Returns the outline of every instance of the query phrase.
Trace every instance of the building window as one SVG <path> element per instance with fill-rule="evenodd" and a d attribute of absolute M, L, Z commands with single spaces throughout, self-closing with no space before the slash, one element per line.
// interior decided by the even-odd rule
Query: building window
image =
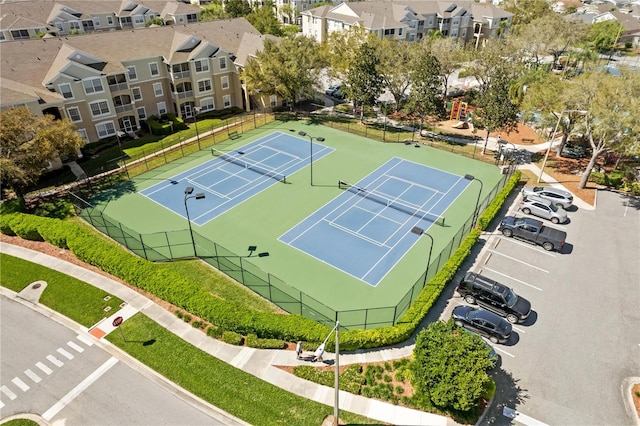
<path fill-rule="evenodd" d="M 114 21 L 113 22 L 113 17 L 109 16 L 108 15 L 107 20 L 108 25 L 113 25 Z"/>
<path fill-rule="evenodd" d="M 211 85 L 211 80 L 209 79 L 206 79 L 198 81 L 198 88 L 199 92 L 208 92 L 212 90 Z"/>
<path fill-rule="evenodd" d="M 275 95 L 271 95 L 270 98 L 270 105 L 272 108 L 277 106 L 277 96 Z"/>
<path fill-rule="evenodd" d="M 142 96 L 140 87 L 134 87 L 130 90 L 132 90 L 132 93 L 134 101 L 138 101 L 143 99 Z"/>
<path fill-rule="evenodd" d="M 101 80 L 100 78 L 91 78 L 83 81 L 83 86 L 86 94 L 90 94 L 103 92 L 104 91 Z"/>
<path fill-rule="evenodd" d="M 464 37 L 462 38 L 466 37 L 467 31 L 467 29 L 465 28 L 462 29 L 461 37 Z"/>
<path fill-rule="evenodd" d="M 166 104 L 165 102 L 158 102 L 157 105 L 158 115 L 166 114 L 167 113 Z"/>
<path fill-rule="evenodd" d="M 96 130 L 100 138 L 104 138 L 110 136 L 114 136 L 116 133 L 115 127 L 113 122 L 103 122 L 105 123 L 100 123 L 96 125 Z"/>
<path fill-rule="evenodd" d="M 231 95 L 224 95 L 223 98 L 223 107 L 226 108 L 230 107 L 231 105 Z"/>
<path fill-rule="evenodd" d="M 88 135 L 86 129 L 79 129 L 77 130 L 80 135 L 85 141 L 85 142 L 88 141 Z"/>
<path fill-rule="evenodd" d="M 457 17 L 452 20 L 452 25 L 454 26 L 458 26 L 460 22 L 460 19 Z"/>
<path fill-rule="evenodd" d="M 151 76 L 158 76 L 159 74 L 159 68 L 157 63 L 155 62 L 151 63 L 149 65 Z"/>
<path fill-rule="evenodd" d="M 137 80 L 137 76 L 136 67 L 134 66 L 128 66 L 126 67 L 128 71 L 129 79 L 130 80 L 132 81 Z"/>
<path fill-rule="evenodd" d="M 385 29 L 384 31 L 384 35 L 387 36 L 394 35 L 395 33 L 395 29 Z"/>
<path fill-rule="evenodd" d="M 23 39 L 28 39 L 30 38 L 28 30 L 27 30 L 21 29 L 23 30 L 12 30 L 11 33 L 12 37 L 14 40 Z"/>
<path fill-rule="evenodd" d="M 228 89 L 229 87 L 229 80 L 228 76 L 222 76 L 221 79 L 221 85 L 222 89 Z"/>
<path fill-rule="evenodd" d="M 137 24 L 142 24 L 144 23 L 144 19 L 142 15 L 135 15 L 134 18 L 134 23 Z"/>
<path fill-rule="evenodd" d="M 110 113 L 109 108 L 107 101 L 101 100 L 103 101 L 99 101 L 95 102 L 89 104 L 93 117 L 103 115 Z"/>
<path fill-rule="evenodd" d="M 452 29 L 451 32 L 451 37 L 455 38 L 456 37 L 458 36 L 458 30 L 456 29 Z"/>
<path fill-rule="evenodd" d="M 162 83 L 154 83 L 153 86 L 154 93 L 156 97 L 164 96 L 163 95 L 163 90 Z"/>
<path fill-rule="evenodd" d="M 200 100 L 200 104 L 203 111 L 215 110 L 215 106 L 214 99 L 213 98 L 205 98 Z"/>
<path fill-rule="evenodd" d="M 63 83 L 58 86 L 59 88 L 60 93 L 62 94 L 65 99 L 69 99 L 73 98 L 73 93 L 71 87 L 71 85 L 67 83 Z"/>
<path fill-rule="evenodd" d="M 6 40 L 4 32 L 0 31 L 0 41 L 4 41 Z"/>
<path fill-rule="evenodd" d="M 98 17 L 94 17 L 93 20 L 94 26 L 101 26 L 100 18 Z"/>
<path fill-rule="evenodd" d="M 195 69 L 197 73 L 206 72 L 210 71 L 209 70 L 209 63 L 207 59 L 203 59 L 195 61 Z"/>
<path fill-rule="evenodd" d="M 79 109 L 78 107 L 72 107 L 67 109 L 67 113 L 70 120 L 70 121 L 75 122 L 81 122 L 82 120 Z"/>
<path fill-rule="evenodd" d="M 430 17 L 428 21 L 428 26 L 433 26 L 434 21 L 434 17 Z"/>
<path fill-rule="evenodd" d="M 69 21 L 69 26 L 70 30 L 80 30 L 80 23 L 76 21 L 71 21 L 70 23 Z"/>
<path fill-rule="evenodd" d="M 148 117 L 146 115 L 146 111 L 145 107 L 140 107 L 136 109 L 139 120 L 144 120 Z"/>
<path fill-rule="evenodd" d="M 227 68 L 227 64 L 226 57 L 220 57 L 219 60 L 219 67 L 222 71 L 223 70 Z"/>
<path fill-rule="evenodd" d="M 401 36 L 402 36 L 403 32 L 403 30 L 404 29 L 400 28 L 398 30 L 398 35 Z"/>

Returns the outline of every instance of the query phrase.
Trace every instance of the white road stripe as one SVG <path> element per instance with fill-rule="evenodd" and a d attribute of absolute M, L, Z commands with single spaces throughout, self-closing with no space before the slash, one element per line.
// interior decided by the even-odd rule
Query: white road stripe
<path fill-rule="evenodd" d="M 111 357 L 97 369 L 74 388 L 59 401 L 46 411 L 42 416 L 47 421 L 49 421 L 67 405 L 71 402 L 81 393 L 104 374 L 119 361 L 115 357 Z"/>
<path fill-rule="evenodd" d="M 84 350 L 83 348 L 72 341 L 68 341 L 70 342 L 67 342 L 67 345 L 76 351 L 80 353 L 84 352 Z"/>
<path fill-rule="evenodd" d="M 29 369 L 28 369 L 24 372 L 26 376 L 30 378 L 33 382 L 38 383 L 41 381 L 41 378 L 31 370 Z"/>
<path fill-rule="evenodd" d="M 50 369 L 50 368 L 41 362 L 37 362 L 36 365 L 36 366 L 46 374 L 49 375 L 54 371 Z"/>
<path fill-rule="evenodd" d="M 516 258 L 512 257 L 500 252 L 489 249 L 488 251 L 507 258 L 516 262 L 518 262 L 526 265 L 546 273 L 549 273 L 549 271 L 533 265 L 529 263 Z"/>
<path fill-rule="evenodd" d="M 4 403 L 3 404 L 0 400 L 0 409 L 1 409 L 5 406 Z"/>
<path fill-rule="evenodd" d="M 548 426 L 547 424 L 528 416 L 513 409 L 505 406 L 503 409 L 503 415 L 514 420 L 519 423 L 524 424 L 528 426 Z"/>
<path fill-rule="evenodd" d="M 534 250 L 538 253 L 546 255 L 552 257 L 556 257 L 556 255 L 545 250 L 536 245 L 523 242 L 517 239 L 506 237 L 502 237 L 500 238 L 509 242 Z M 497 235 L 502 235 L 501 233 Z"/>
<path fill-rule="evenodd" d="M 53 364 L 58 367 L 60 367 L 64 365 L 64 362 L 61 361 L 56 358 L 52 355 L 47 355 L 47 360 L 51 362 Z"/>
<path fill-rule="evenodd" d="M 86 345 L 90 347 L 94 344 L 94 341 L 90 338 L 83 335 L 77 335 L 76 338 Z"/>
<path fill-rule="evenodd" d="M 15 385 L 19 387 L 23 392 L 25 392 L 31 388 L 19 378 L 17 377 L 15 377 L 12 381 Z"/>
<path fill-rule="evenodd" d="M 497 271 L 490 268 L 485 267 L 483 268 L 487 270 L 515 281 L 540 291 L 544 291 L 542 289 L 533 285 L 517 279 L 506 274 Z"/>
<path fill-rule="evenodd" d="M 515 330 L 519 333 L 526 334 L 526 331 L 523 329 L 519 327 L 513 326 L 512 325 L 512 329 Z"/>
<path fill-rule="evenodd" d="M 69 360 L 73 359 L 74 357 L 73 355 L 64 349 L 62 348 L 58 348 L 57 351 L 59 353 Z"/>
<path fill-rule="evenodd" d="M 515 355 L 512 354 L 506 351 L 495 346 L 493 346 L 494 350 L 495 350 L 509 356 L 510 357 L 515 358 Z"/>
<path fill-rule="evenodd" d="M 17 395 L 10 390 L 7 386 L 4 385 L 0 387 L 0 391 L 6 395 L 10 400 L 15 400 L 17 397 Z"/>

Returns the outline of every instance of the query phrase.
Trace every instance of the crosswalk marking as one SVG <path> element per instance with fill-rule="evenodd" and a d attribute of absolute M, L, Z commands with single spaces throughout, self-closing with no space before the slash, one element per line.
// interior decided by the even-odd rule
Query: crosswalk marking
<path fill-rule="evenodd" d="M 64 365 L 64 362 L 61 361 L 56 358 L 52 355 L 47 355 L 47 360 L 48 360 L 53 364 L 58 367 L 60 367 Z"/>
<path fill-rule="evenodd" d="M 76 338 L 86 345 L 90 347 L 94 344 L 94 341 L 89 338 L 84 336 L 85 335 L 77 335 Z"/>
<path fill-rule="evenodd" d="M 30 378 L 33 382 L 38 383 L 41 381 L 41 378 L 31 370 L 29 369 L 28 369 L 24 372 L 26 376 Z"/>
<path fill-rule="evenodd" d="M 25 392 L 31 388 L 19 378 L 17 377 L 15 377 L 12 381 L 15 385 L 19 387 L 23 392 Z"/>
<path fill-rule="evenodd" d="M 62 348 L 58 348 L 57 351 L 59 353 L 69 360 L 73 359 L 74 357 L 73 355 L 64 349 Z"/>
<path fill-rule="evenodd" d="M 68 341 L 70 342 L 67 342 L 67 345 L 76 351 L 80 353 L 84 352 L 84 350 L 83 348 L 72 341 Z"/>
<path fill-rule="evenodd" d="M 4 403 L 3 404 L 0 400 L 0 409 L 1 409 L 5 406 Z"/>
<path fill-rule="evenodd" d="M 6 395 L 10 400 L 13 400 L 17 398 L 17 395 L 10 390 L 7 386 L 3 385 L 0 387 L 0 391 Z"/>
<path fill-rule="evenodd" d="M 53 372 L 50 368 L 41 362 L 37 362 L 35 365 L 46 374 L 49 375 Z"/>

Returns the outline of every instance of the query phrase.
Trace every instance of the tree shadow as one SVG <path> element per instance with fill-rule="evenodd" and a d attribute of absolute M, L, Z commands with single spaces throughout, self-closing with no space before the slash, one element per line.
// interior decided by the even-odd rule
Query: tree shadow
<path fill-rule="evenodd" d="M 518 384 L 519 380 L 515 379 L 511 373 L 506 371 L 501 368 L 496 368 L 489 373 L 496 383 L 496 392 L 491 402 L 480 419 L 476 424 L 479 425 L 513 425 L 513 419 L 504 415 L 506 408 L 514 409 L 530 398 L 526 389 L 522 389 Z"/>

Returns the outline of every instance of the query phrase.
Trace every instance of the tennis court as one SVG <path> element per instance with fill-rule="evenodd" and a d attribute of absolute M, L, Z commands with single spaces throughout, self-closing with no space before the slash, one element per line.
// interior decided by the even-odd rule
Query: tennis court
<path fill-rule="evenodd" d="M 251 143 L 225 152 L 211 148 L 212 159 L 195 167 L 173 176 L 141 191 L 141 194 L 186 219 L 186 209 L 183 204 L 186 187 L 194 187 L 194 193 L 204 193 L 207 203 L 189 203 L 190 216 L 193 223 L 201 226 L 270 187 L 279 183 L 286 183 L 286 176 L 294 173 L 310 164 L 310 154 L 312 149 L 314 162 L 331 153 L 334 149 L 314 143 L 312 148 L 308 140 L 280 132 L 275 132 Z"/>
<path fill-rule="evenodd" d="M 338 184 L 345 191 L 281 236 L 278 240 L 375 287 L 421 237 L 411 231 L 415 226 L 425 231 L 434 226 L 446 226 L 446 211 L 466 189 L 470 181 L 458 175 L 399 158 L 394 157 L 353 185 L 343 181 Z"/>

